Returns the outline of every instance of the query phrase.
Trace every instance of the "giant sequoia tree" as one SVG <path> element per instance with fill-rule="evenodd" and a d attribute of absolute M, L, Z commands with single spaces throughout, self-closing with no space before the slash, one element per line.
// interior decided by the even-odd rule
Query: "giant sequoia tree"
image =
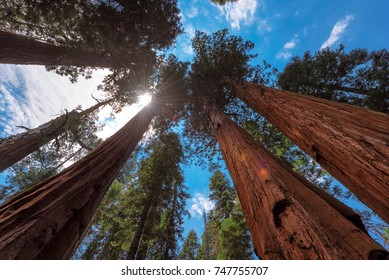
<path fill-rule="evenodd" d="M 189 110 L 187 126 L 187 133 L 205 140 L 214 132 L 238 193 L 253 239 L 254 246 L 261 258 L 272 259 L 297 258 L 320 258 L 329 259 L 348 258 L 357 259 L 385 257 L 387 253 L 365 233 L 361 222 L 349 221 L 347 215 L 335 203 L 331 203 L 313 186 L 276 160 L 250 137 L 227 118 L 222 111 L 232 116 L 238 121 L 244 110 L 236 110 L 237 99 L 225 82 L 255 78 L 255 71 L 247 64 L 252 56 L 246 51 L 252 48 L 252 44 L 234 36 L 229 37 L 226 31 L 219 31 L 211 37 L 198 32 L 192 44 L 196 54 L 191 69 L 189 98 L 192 103 L 187 107 Z M 207 113 L 210 122 L 206 123 L 201 114 L 202 111 Z M 356 239 L 363 240 L 363 245 L 359 242 L 355 242 Z M 328 242 L 334 244 L 328 248 Z M 329 215 L 322 215 L 325 211 Z"/>
<path fill-rule="evenodd" d="M 384 114 L 349 105 L 275 89 L 249 83 L 234 83 L 233 88 L 234 93 L 280 130 L 331 174 L 347 187 L 363 202 L 385 221 L 389 222 L 389 207 L 387 202 L 389 199 L 388 186 L 389 163 L 388 159 L 389 151 L 387 144 L 389 140 L 389 116 Z"/>

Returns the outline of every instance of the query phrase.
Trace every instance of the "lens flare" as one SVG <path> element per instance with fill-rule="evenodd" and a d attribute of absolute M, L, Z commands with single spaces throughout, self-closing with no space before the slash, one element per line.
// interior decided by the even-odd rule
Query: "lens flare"
<path fill-rule="evenodd" d="M 139 96 L 138 99 L 138 103 L 143 106 L 144 106 L 148 105 L 151 101 L 152 100 L 152 96 L 148 93 L 144 93 L 144 94 Z"/>

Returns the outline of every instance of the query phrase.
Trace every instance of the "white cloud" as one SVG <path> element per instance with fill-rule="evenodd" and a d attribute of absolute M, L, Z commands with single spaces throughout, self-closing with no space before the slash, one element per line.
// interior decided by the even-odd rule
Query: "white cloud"
<path fill-rule="evenodd" d="M 230 22 L 232 29 L 240 29 L 240 23 L 242 22 L 246 25 L 251 24 L 255 19 L 254 15 L 258 4 L 256 0 L 239 0 L 238 2 L 234 2 L 228 3 L 223 6 L 217 6 L 222 13 L 222 14 L 226 16 L 226 20 Z"/>
<path fill-rule="evenodd" d="M 293 39 L 286 43 L 285 42 L 284 49 L 293 49 L 295 47 L 298 42 L 298 36 L 299 35 L 295 34 Z"/>
<path fill-rule="evenodd" d="M 189 24 L 188 25 L 187 24 L 185 28 L 185 32 L 189 37 L 189 39 L 191 39 L 195 37 L 195 31 L 196 31 L 194 27 L 192 26 L 194 25 Z"/>
<path fill-rule="evenodd" d="M 192 216 L 196 216 L 197 214 L 201 216 L 203 215 L 203 211 L 209 212 L 211 210 L 215 207 L 214 203 L 210 199 L 206 197 L 202 194 L 200 193 L 196 193 L 194 198 L 190 201 L 192 201 L 192 204 L 189 211 L 191 215 Z"/>
<path fill-rule="evenodd" d="M 272 28 L 266 19 L 264 20 L 259 21 L 258 26 L 258 30 L 260 31 L 264 31 L 271 32 L 272 30 Z"/>
<path fill-rule="evenodd" d="M 290 51 L 291 49 L 295 48 L 298 42 L 299 42 L 297 33 L 295 34 L 293 38 L 289 41 L 285 43 L 282 50 L 276 54 L 276 58 L 278 59 L 282 59 L 286 60 L 289 59 L 292 55 Z"/>
<path fill-rule="evenodd" d="M 287 51 L 281 51 L 277 53 L 276 58 L 279 59 L 285 59 L 285 60 L 290 58 L 291 57 L 291 53 Z"/>
<path fill-rule="evenodd" d="M 295 47 L 296 43 L 293 41 L 289 41 L 291 42 L 287 42 L 284 46 L 284 48 L 289 49 L 291 49 Z"/>
<path fill-rule="evenodd" d="M 320 49 L 327 48 L 325 47 L 330 47 L 336 42 L 337 42 L 344 33 L 345 30 L 350 23 L 354 18 L 354 16 L 352 15 L 347 15 L 341 19 L 335 24 L 329 37 L 322 45 Z"/>
<path fill-rule="evenodd" d="M 79 78 L 79 82 L 72 84 L 67 77 L 63 77 L 51 72 L 46 71 L 44 67 L 36 66 L 0 65 L 0 75 L 2 79 L 0 82 L 0 117 L 2 121 L 0 123 L 0 137 L 4 137 L 23 131 L 16 126 L 22 126 L 33 128 L 38 126 L 54 118 L 66 110 L 70 111 L 81 105 L 84 110 L 96 104 L 96 101 L 92 98 L 91 93 L 95 98 L 103 99 L 103 92 L 97 90 L 97 87 L 108 72 L 107 70 L 99 70 L 94 73 L 92 79 Z M 126 122 L 140 110 L 139 104 L 131 107 L 124 107 L 121 113 L 115 115 L 115 119 L 105 123 L 103 131 L 99 132 L 98 136 L 104 139 L 110 136 L 123 126 Z M 100 121 L 109 118 L 111 113 L 111 107 L 107 106 L 99 113 Z"/>
<path fill-rule="evenodd" d="M 189 18 L 193 18 L 197 16 L 198 14 L 198 8 L 193 6 L 192 6 L 189 11 L 186 12 L 188 13 L 186 13 Z"/>

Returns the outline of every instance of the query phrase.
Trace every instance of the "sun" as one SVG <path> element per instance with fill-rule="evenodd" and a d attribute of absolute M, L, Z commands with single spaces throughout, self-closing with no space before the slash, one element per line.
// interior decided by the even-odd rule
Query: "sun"
<path fill-rule="evenodd" d="M 138 97 L 138 103 L 143 106 L 146 106 L 151 102 L 152 98 L 151 94 L 147 92 L 143 94 Z"/>

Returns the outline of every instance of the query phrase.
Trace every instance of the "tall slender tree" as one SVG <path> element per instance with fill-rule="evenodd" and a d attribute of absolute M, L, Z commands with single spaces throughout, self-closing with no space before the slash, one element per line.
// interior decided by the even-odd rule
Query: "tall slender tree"
<path fill-rule="evenodd" d="M 66 112 L 58 117 L 36 128 L 29 129 L 25 132 L 16 135 L 1 143 L 0 146 L 0 172 L 9 167 L 44 145 L 57 138 L 67 131 L 77 131 L 78 128 L 87 117 L 104 106 L 113 102 L 113 99 L 108 99 L 80 112 L 78 109 L 73 110 L 70 112 Z M 77 135 L 75 132 L 74 137 L 75 141 L 84 146 Z"/>
<path fill-rule="evenodd" d="M 195 260 L 197 255 L 197 252 L 200 246 L 198 240 L 198 238 L 196 232 L 192 229 L 188 234 L 184 242 L 183 243 L 178 259 L 183 260 Z"/>
<path fill-rule="evenodd" d="M 222 260 L 233 259 L 252 259 L 253 251 L 249 231 L 239 202 L 234 188 L 230 184 L 229 180 L 221 171 L 217 170 L 213 174 L 210 179 L 210 199 L 215 202 L 215 207 L 211 210 L 207 216 L 206 222 L 203 235 L 203 243 L 201 247 L 202 252 L 209 251 L 209 259 L 218 259 Z M 205 254 L 200 254 L 197 258 L 205 258 Z"/>
<path fill-rule="evenodd" d="M 149 148 L 152 151 L 149 157 L 142 161 L 138 175 L 138 182 L 145 192 L 143 203 L 143 208 L 137 219 L 138 221 L 126 259 L 135 259 L 137 255 L 143 236 L 150 236 L 151 232 L 145 232 L 145 229 L 151 230 L 157 226 L 154 224 L 147 227 L 147 223 L 154 220 L 157 215 L 162 216 L 159 227 L 159 236 L 156 237 L 159 256 L 154 256 L 158 259 L 172 259 L 176 257 L 177 244 L 176 239 L 180 236 L 182 229 L 182 214 L 185 213 L 184 208 L 187 195 L 182 186 L 183 178 L 179 165 L 183 160 L 183 153 L 179 139 L 177 134 L 171 133 L 159 137 L 158 141 L 153 142 Z M 162 208 L 166 210 L 161 212 Z"/>

